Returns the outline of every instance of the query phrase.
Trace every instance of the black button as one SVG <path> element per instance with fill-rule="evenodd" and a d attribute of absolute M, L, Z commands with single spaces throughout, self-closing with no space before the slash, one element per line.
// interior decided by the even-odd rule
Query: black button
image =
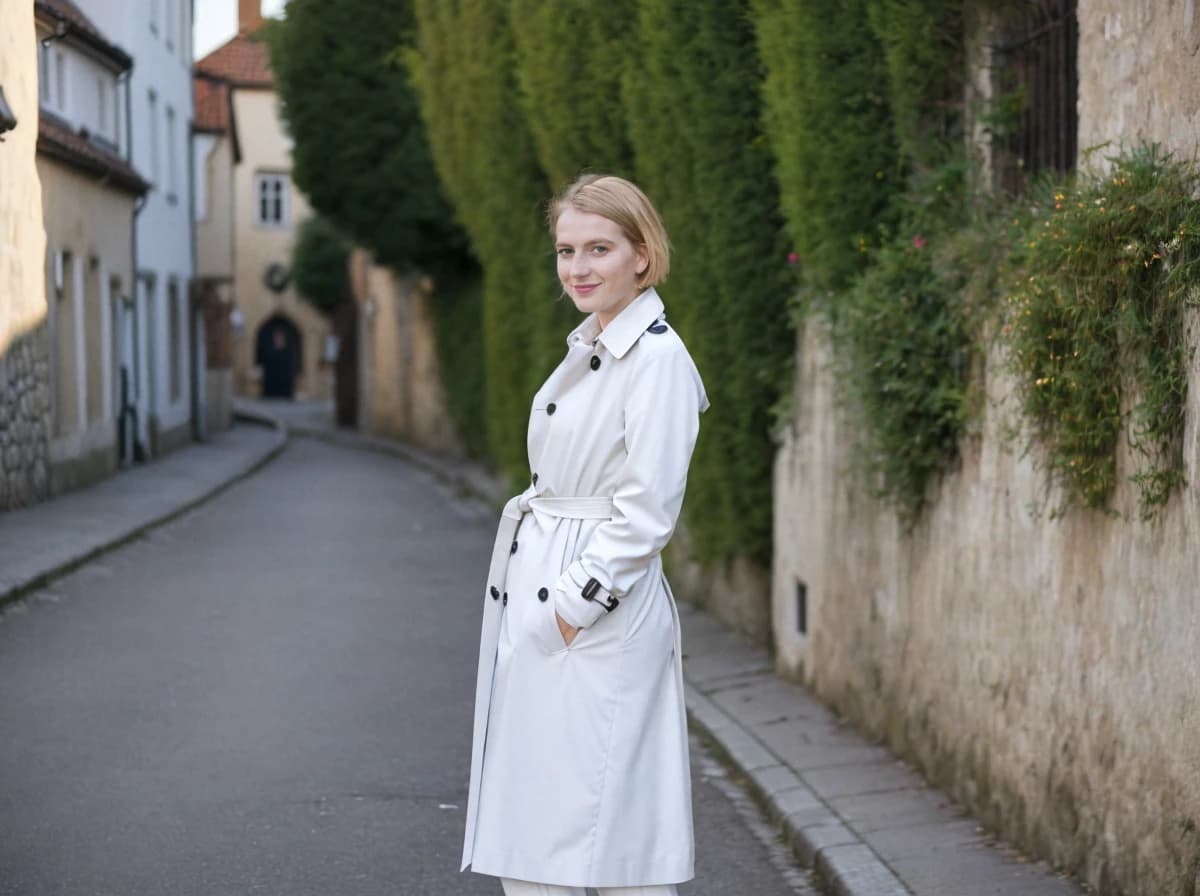
<path fill-rule="evenodd" d="M 510 553 L 515 554 L 518 548 L 518 543 L 516 539 L 512 543 L 510 550 Z"/>
<path fill-rule="evenodd" d="M 508 597 L 507 592 L 505 592 L 502 597 L 502 606 L 506 606 L 508 601 Z"/>
<path fill-rule="evenodd" d="M 538 594 L 538 599 L 543 602 L 547 601 L 549 596 L 548 590 L 544 587 L 539 589 Z"/>
<path fill-rule="evenodd" d="M 590 368 L 594 371 L 599 369 L 601 365 L 601 359 L 597 356 L 592 356 L 590 363 Z"/>
<path fill-rule="evenodd" d="M 536 485 L 538 481 L 538 475 L 536 472 L 532 474 L 532 482 L 535 486 Z"/>
<path fill-rule="evenodd" d="M 550 403 L 547 407 L 547 414 L 550 415 L 554 414 L 556 410 L 556 403 Z"/>
<path fill-rule="evenodd" d="M 499 599 L 500 593 L 497 587 L 491 585 L 490 592 L 491 596 L 493 600 Z"/>

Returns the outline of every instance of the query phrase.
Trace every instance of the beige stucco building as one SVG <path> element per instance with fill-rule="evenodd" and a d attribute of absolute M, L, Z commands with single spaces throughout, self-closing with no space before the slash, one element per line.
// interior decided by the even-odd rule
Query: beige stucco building
<path fill-rule="evenodd" d="M 197 265 L 205 288 L 222 310 L 209 312 L 210 325 L 224 313 L 229 325 L 228 337 L 210 340 L 209 359 L 220 370 L 222 350 L 228 352 L 233 390 L 239 394 L 326 398 L 332 393 L 328 353 L 329 323 L 297 295 L 290 278 L 291 254 L 297 226 L 312 213 L 291 179 L 291 141 L 280 117 L 266 45 L 256 34 L 262 23 L 257 0 L 240 0 L 240 34 L 196 63 L 198 113 L 197 158 L 198 198 Z M 214 110 L 211 116 L 200 115 L 201 91 Z"/>
<path fill-rule="evenodd" d="M 121 98 L 120 80 L 130 69 L 133 59 L 109 41 L 73 4 L 62 0 L 38 0 L 35 7 L 37 41 L 30 40 L 40 62 L 37 168 L 46 241 L 43 269 L 47 307 L 47 343 L 50 411 L 49 480 L 52 493 L 73 489 L 113 473 L 117 467 L 124 420 L 120 413 L 118 362 L 127 350 L 117 323 L 133 291 L 133 227 L 135 203 L 150 187 L 121 155 L 127 136 L 127 109 Z M 178 329 L 186 323 L 177 317 L 170 323 Z"/>
<path fill-rule="evenodd" d="M 0 251 L 0 512 L 44 498 L 49 490 L 50 377 L 46 328 L 47 306 L 44 272 L 46 239 L 42 221 L 42 197 L 36 162 L 38 130 L 38 56 L 32 4 L 26 0 L 0 0 L 0 20 L 6 26 L 0 30 L 0 93 L 10 115 L 0 118 L 0 185 L 0 232 L 4 239 Z"/>
<path fill-rule="evenodd" d="M 774 635 L 780 666 L 809 683 L 823 698 L 908 757 L 1003 836 L 1075 873 L 1102 893 L 1136 896 L 1194 896 L 1200 889 L 1200 491 L 1200 354 L 1191 354 L 1184 457 L 1187 485 L 1153 521 L 1140 521 L 1133 485 L 1122 486 L 1114 500 L 1117 516 L 1078 510 L 1056 519 L 1049 511 L 1058 504 L 1033 452 L 1025 455 L 1008 430 L 1017 413 L 1016 386 L 996 349 L 987 361 L 987 399 L 979 431 L 963 441 L 961 465 L 940 479 L 916 528 L 906 532 L 847 465 L 856 433 L 840 413 L 827 339 L 814 322 L 799 337 L 793 413 L 775 467 Z M 1078 0 L 1078 147 L 1158 142 L 1186 158 L 1200 150 L 1200 13 L 1195 0 Z M 1194 347 L 1200 321 L 1194 312 L 1188 325 Z"/>

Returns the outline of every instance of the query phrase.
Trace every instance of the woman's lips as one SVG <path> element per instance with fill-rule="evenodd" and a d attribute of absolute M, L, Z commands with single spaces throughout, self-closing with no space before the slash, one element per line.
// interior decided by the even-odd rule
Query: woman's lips
<path fill-rule="evenodd" d="M 589 295 L 597 288 L 598 284 L 582 285 L 578 285 L 578 284 L 573 287 L 576 293 L 583 296 Z"/>

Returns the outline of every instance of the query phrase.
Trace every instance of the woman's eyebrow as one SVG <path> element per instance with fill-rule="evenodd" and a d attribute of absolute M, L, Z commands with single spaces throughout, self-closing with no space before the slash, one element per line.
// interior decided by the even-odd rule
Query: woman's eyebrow
<path fill-rule="evenodd" d="M 600 244 L 609 245 L 613 245 L 613 241 L 603 238 L 599 238 L 586 241 L 583 245 L 587 246 Z M 561 242 L 556 243 L 556 246 L 561 247 L 571 247 L 573 244 L 569 242 Z"/>

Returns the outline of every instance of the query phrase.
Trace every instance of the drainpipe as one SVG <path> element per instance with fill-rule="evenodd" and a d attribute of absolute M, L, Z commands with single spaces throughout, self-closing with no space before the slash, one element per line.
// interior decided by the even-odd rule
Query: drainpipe
<path fill-rule="evenodd" d="M 140 439 L 140 428 L 138 424 L 137 398 L 141 398 L 143 387 L 141 380 L 141 324 L 137 299 L 139 287 L 138 244 L 138 218 L 148 200 L 148 193 L 136 198 L 131 219 L 131 284 L 133 327 L 133 401 L 130 407 L 133 419 L 133 459 L 140 462 L 147 459 L 147 453 Z M 126 102 L 126 136 L 125 157 L 132 167 L 133 149 L 132 67 L 119 77 L 124 81 Z M 123 406 L 122 413 L 127 411 Z"/>

